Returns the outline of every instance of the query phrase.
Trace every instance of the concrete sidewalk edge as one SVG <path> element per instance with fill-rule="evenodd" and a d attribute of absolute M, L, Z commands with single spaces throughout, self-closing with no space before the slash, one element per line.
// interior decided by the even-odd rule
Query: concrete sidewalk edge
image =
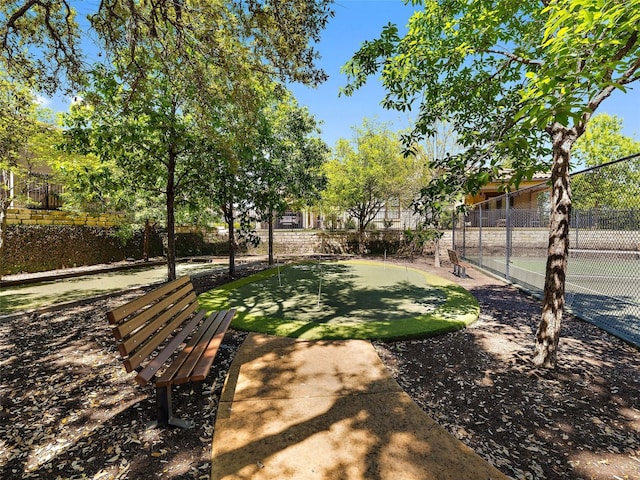
<path fill-rule="evenodd" d="M 440 426 L 417 406 L 392 378 L 378 357 L 370 342 L 359 340 L 335 341 L 306 341 L 251 333 L 236 356 L 222 396 L 215 427 L 212 452 L 212 480 L 247 479 L 277 479 L 324 480 L 336 479 L 409 480 L 504 480 L 508 478 Z"/>

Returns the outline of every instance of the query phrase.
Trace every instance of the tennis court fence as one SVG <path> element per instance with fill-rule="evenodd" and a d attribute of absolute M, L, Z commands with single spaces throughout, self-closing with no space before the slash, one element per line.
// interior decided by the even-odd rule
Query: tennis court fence
<path fill-rule="evenodd" d="M 573 174 L 571 179 L 573 203 L 570 227 L 570 250 L 566 281 L 566 305 L 574 314 L 633 344 L 640 346 L 640 153 L 619 160 Z M 548 183 L 544 182 L 532 187 L 508 194 L 496 196 L 473 206 L 464 217 L 460 215 L 454 223 L 453 240 L 455 248 L 467 261 L 517 284 L 535 294 L 543 294 L 549 230 L 550 194 Z"/>

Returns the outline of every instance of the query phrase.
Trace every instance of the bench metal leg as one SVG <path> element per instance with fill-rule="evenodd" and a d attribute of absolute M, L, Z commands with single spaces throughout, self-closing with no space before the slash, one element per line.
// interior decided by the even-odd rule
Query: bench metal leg
<path fill-rule="evenodd" d="M 456 276 L 463 278 L 467 278 L 466 271 L 466 267 L 463 266 L 458 264 L 453 264 L 453 274 Z"/>
<path fill-rule="evenodd" d="M 157 397 L 157 402 L 158 414 L 157 421 L 153 422 L 153 426 L 160 427 L 176 426 L 183 428 L 192 428 L 195 426 L 195 422 L 188 420 L 178 418 L 173 416 L 172 410 L 171 387 L 171 386 L 156 387 Z"/>

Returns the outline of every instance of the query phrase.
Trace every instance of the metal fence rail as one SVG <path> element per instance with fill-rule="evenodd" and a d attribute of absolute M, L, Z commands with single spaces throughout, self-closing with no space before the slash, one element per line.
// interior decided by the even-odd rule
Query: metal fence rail
<path fill-rule="evenodd" d="M 0 197 L 9 196 L 14 198 L 12 203 L 14 207 L 25 207 L 29 208 L 50 210 L 59 209 L 62 205 L 62 196 L 63 190 L 62 186 L 54 182 L 51 175 L 31 172 L 27 175 L 14 175 L 9 172 L 5 171 L 0 173 Z"/>
<path fill-rule="evenodd" d="M 570 247 L 566 283 L 566 303 L 573 313 L 628 341 L 640 346 L 640 154 L 571 175 L 573 205 L 570 227 Z M 475 205 L 464 218 L 458 218 L 454 227 L 453 238 L 454 246 L 466 260 L 522 286 L 533 293 L 543 293 L 549 229 L 549 189 L 544 183 L 532 188 L 504 195 Z"/>

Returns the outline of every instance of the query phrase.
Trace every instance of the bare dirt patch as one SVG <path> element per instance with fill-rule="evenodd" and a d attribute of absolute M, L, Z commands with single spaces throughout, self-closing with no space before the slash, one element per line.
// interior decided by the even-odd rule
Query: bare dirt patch
<path fill-rule="evenodd" d="M 537 371 L 529 364 L 540 307 L 540 302 L 471 269 L 471 279 L 460 280 L 450 274 L 448 268 L 436 269 L 422 259 L 411 264 L 459 282 L 477 297 L 481 305 L 480 321 L 466 330 L 430 339 L 389 343 L 374 342 L 378 353 L 404 389 L 430 416 L 509 476 L 519 479 L 640 479 L 640 351 L 589 324 L 569 316 L 565 317 L 557 370 Z M 53 312 L 27 315 L 0 321 L 0 478 L 85 478 L 104 479 L 209 478 L 211 440 L 218 401 L 226 372 L 245 334 L 232 330 L 226 335 L 213 372 L 204 383 L 175 389 L 174 406 L 177 414 L 197 421 L 194 429 L 146 429 L 155 416 L 154 387 L 139 388 L 121 366 L 104 313 L 140 293 L 133 293 Z M 228 280 L 224 274 L 216 272 L 193 279 L 199 293 Z M 265 266 L 260 265 L 241 270 L 245 274 Z"/>

